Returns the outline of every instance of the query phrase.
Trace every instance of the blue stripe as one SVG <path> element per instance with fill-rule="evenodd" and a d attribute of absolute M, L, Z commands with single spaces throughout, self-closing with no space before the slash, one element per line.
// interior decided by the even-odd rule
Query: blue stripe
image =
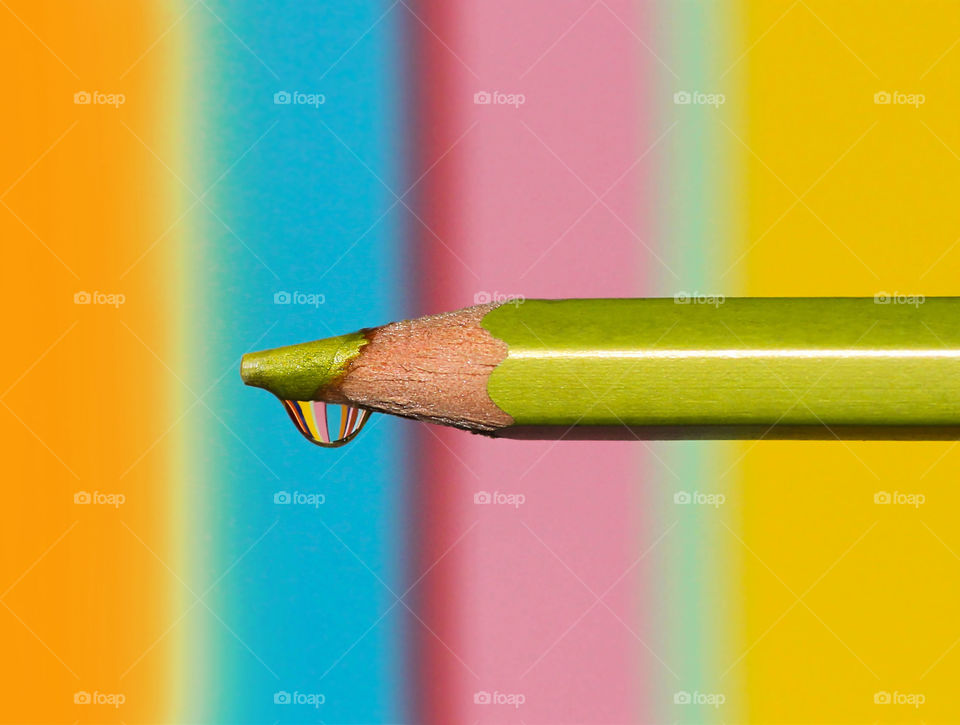
<path fill-rule="evenodd" d="M 206 458 L 193 463 L 200 530 L 187 535 L 205 562 L 191 585 L 200 593 L 228 571 L 205 599 L 214 614 L 199 606 L 189 615 L 202 635 L 190 655 L 214 670 L 183 684 L 184 720 L 211 722 L 380 722 L 404 720 L 400 605 L 381 619 L 403 589 L 402 518 L 405 462 L 404 424 L 378 416 L 343 450 L 323 450 L 305 443 L 273 396 L 242 386 L 235 368 L 242 352 L 338 334 L 395 319 L 404 308 L 402 218 L 390 191 L 403 185 L 398 37 L 402 18 L 386 4 L 284 1 L 235 3 L 206 1 L 189 14 L 197 42 L 192 63 L 195 123 L 188 130 L 190 146 L 198 151 L 195 183 L 199 194 L 236 163 L 192 214 L 194 299 L 188 302 L 195 336 L 188 341 L 196 393 L 215 385 L 193 415 L 194 445 Z M 274 704 L 276 692 L 324 695 L 323 705 Z M 326 496 L 323 504 L 273 503 L 277 491 Z M 275 104 L 275 93 L 302 93 L 288 104 Z M 275 304 L 281 294 L 302 293 L 289 304 Z"/>

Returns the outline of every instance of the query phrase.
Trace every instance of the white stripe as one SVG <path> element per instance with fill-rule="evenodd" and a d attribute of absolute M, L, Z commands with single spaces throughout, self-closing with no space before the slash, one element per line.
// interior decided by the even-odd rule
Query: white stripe
<path fill-rule="evenodd" d="M 532 350 L 509 351 L 508 359 L 702 359 L 849 359 L 861 358 L 892 359 L 914 358 L 925 359 L 960 359 L 960 349 L 798 349 L 737 349 L 656 349 L 569 351 L 555 350 L 536 351 Z"/>

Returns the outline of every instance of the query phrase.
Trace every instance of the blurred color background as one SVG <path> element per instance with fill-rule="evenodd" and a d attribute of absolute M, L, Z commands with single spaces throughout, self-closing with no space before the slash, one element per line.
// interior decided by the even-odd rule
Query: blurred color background
<path fill-rule="evenodd" d="M 275 400 L 241 386 L 237 370 L 242 353 L 492 300 L 589 296 L 676 296 L 687 304 L 719 304 L 732 295 L 886 295 L 901 304 L 914 295 L 958 295 L 960 154 L 960 9 L 955 2 L 604 0 L 533 1 L 239 2 L 208 0 L 0 1 L 4 148 L 0 161 L 1 291 L 9 330 L 0 383 L 5 505 L 0 508 L 0 723 L 763 723 L 958 722 L 960 551 L 956 444 L 816 442 L 510 442 L 377 416 L 349 447 L 325 452 L 302 441 Z M 513 494 L 514 505 L 482 504 L 485 494 Z"/>

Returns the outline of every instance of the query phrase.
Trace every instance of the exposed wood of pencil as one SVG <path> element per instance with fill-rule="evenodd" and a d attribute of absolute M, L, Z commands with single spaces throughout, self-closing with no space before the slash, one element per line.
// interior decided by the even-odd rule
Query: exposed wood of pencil
<path fill-rule="evenodd" d="M 487 382 L 491 371 L 507 357 L 508 346 L 481 327 L 481 319 L 497 305 L 481 305 L 462 310 L 392 323 L 366 332 L 367 343 L 349 365 L 345 374 L 324 389 L 324 399 L 425 421 L 479 431 L 491 432 L 512 424 L 514 420 L 492 402 L 487 391 Z"/>

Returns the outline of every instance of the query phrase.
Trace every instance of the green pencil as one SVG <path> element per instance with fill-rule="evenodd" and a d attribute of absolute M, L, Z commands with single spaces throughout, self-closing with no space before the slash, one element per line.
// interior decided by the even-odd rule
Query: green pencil
<path fill-rule="evenodd" d="M 735 438 L 960 439 L 960 298 L 872 298 L 698 298 L 527 300 L 485 305 L 366 330 L 348 335 L 244 355 L 241 373 L 246 384 L 264 388 L 287 401 L 327 401 L 505 437 L 648 438 Z"/>

